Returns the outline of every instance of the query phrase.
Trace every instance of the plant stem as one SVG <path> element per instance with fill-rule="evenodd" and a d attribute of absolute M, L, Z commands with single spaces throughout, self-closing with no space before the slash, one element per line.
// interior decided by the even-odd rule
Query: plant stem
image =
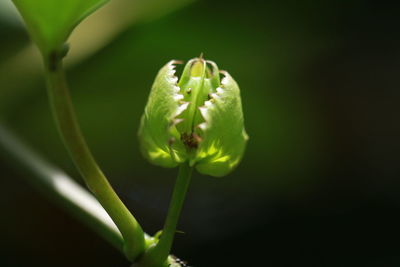
<path fill-rule="evenodd" d="M 122 202 L 113 189 L 94 159 L 84 139 L 77 121 L 76 117 L 67 85 L 63 69 L 61 57 L 54 56 L 47 61 L 45 70 L 48 86 L 48 93 L 55 120 L 65 145 L 68 149 L 69 153 L 84 179 L 88 187 L 111 217 L 123 236 L 124 242 L 124 250 L 126 257 L 133 262 L 144 250 L 145 244 L 144 237 L 144 233 L 140 225 Z"/>
<path fill-rule="evenodd" d="M 176 230 L 177 225 L 179 218 L 183 205 L 188 188 L 191 180 L 192 167 L 190 167 L 188 162 L 184 162 L 186 163 L 181 164 L 179 170 L 170 204 L 168 213 L 163 230 L 161 236 L 160 240 L 154 248 L 148 251 L 148 253 L 144 255 L 143 261 L 149 266 L 154 267 L 159 267 L 164 265 L 170 252 Z"/>

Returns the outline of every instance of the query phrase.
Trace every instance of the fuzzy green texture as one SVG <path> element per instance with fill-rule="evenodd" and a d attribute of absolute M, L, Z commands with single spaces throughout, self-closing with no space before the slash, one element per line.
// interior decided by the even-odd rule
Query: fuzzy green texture
<path fill-rule="evenodd" d="M 24 20 L 31 36 L 45 57 L 54 51 L 60 52 L 73 29 L 85 18 L 109 0 L 23 0 L 13 0 Z"/>
<path fill-rule="evenodd" d="M 147 159 L 154 164 L 165 167 L 174 167 L 186 161 L 201 173 L 218 177 L 226 175 L 236 167 L 243 155 L 248 137 L 245 130 L 239 87 L 232 77 L 225 71 L 220 72 L 215 63 L 201 58 L 194 58 L 187 63 L 179 80 L 174 74 L 176 61 L 170 61 L 159 72 L 152 87 L 139 130 L 139 138 L 142 152 Z M 224 77 L 220 81 L 220 73 Z"/>

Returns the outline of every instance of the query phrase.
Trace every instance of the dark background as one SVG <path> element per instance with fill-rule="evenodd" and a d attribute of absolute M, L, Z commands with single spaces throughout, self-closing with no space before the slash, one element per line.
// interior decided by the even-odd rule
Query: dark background
<path fill-rule="evenodd" d="M 136 134 L 143 109 L 153 80 L 159 68 L 171 59 L 188 60 L 202 53 L 232 75 L 240 85 L 247 132 L 250 138 L 242 163 L 232 174 L 218 179 L 198 174 L 194 175 L 179 227 L 184 233 L 176 236 L 173 252 L 194 266 L 400 266 L 400 139 L 399 113 L 400 87 L 400 67 L 399 8 L 374 1 L 293 1 L 282 3 L 263 1 L 210 1 L 193 2 L 162 15 L 133 22 L 103 47 L 83 60 L 71 65 L 68 72 L 74 104 L 86 138 L 97 159 L 117 191 L 148 233 L 153 234 L 162 227 L 177 170 L 152 166 L 140 155 Z M 29 185 L 24 174 L 4 161 L 0 162 L 0 266 L 129 266 L 128 262 L 108 244 Z M 58 137 L 47 103 L 45 86 L 40 65 L 35 72 L 22 70 L 33 63 L 22 60 L 16 68 L 6 66 L 29 41 L 23 28 L 5 19 L 0 22 L 0 97 L 1 123 L 7 125 L 44 157 L 81 181 Z"/>

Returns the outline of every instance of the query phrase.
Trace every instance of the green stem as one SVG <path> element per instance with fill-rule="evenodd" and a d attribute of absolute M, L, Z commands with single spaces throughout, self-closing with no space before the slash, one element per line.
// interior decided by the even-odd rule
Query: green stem
<path fill-rule="evenodd" d="M 113 220 L 122 234 L 124 241 L 124 252 L 128 259 L 132 261 L 136 259 L 144 250 L 145 244 L 144 237 L 144 233 L 140 225 L 119 198 L 113 189 L 95 161 L 84 139 L 77 121 L 63 70 L 62 60 L 57 57 L 52 57 L 47 62 L 45 72 L 47 80 L 49 97 L 54 116 L 64 143 L 68 150 L 75 164 L 79 170 L 89 188 Z"/>
<path fill-rule="evenodd" d="M 191 179 L 192 167 L 191 168 L 187 162 L 182 164 L 181 164 L 170 204 L 168 213 L 164 227 L 161 236 L 160 240 L 154 248 L 148 251 L 145 255 L 143 261 L 149 266 L 159 267 L 164 265 L 167 259 L 171 249 L 177 225 L 179 218 L 183 205 L 185 198 Z"/>

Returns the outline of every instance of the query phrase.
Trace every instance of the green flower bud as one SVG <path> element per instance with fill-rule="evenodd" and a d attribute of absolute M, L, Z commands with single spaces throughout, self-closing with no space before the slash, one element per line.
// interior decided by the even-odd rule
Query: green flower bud
<path fill-rule="evenodd" d="M 201 58 L 194 58 L 187 63 L 179 80 L 175 75 L 175 65 L 180 62 L 170 61 L 159 72 L 152 87 L 145 111 L 142 117 L 139 132 L 139 136 L 142 152 L 147 159 L 154 164 L 166 167 L 174 167 L 188 160 L 191 166 L 195 166 L 200 173 L 216 176 L 224 176 L 237 166 L 243 154 L 248 137 L 245 131 L 239 87 L 230 75 L 224 71 L 220 71 L 215 63 Z M 222 73 L 223 79 L 219 80 Z"/>

